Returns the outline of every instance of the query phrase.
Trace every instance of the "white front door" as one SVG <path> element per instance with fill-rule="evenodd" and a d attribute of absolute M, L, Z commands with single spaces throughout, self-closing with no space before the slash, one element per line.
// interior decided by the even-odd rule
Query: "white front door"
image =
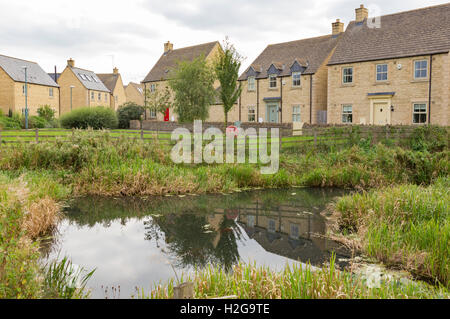
<path fill-rule="evenodd" d="M 373 109 L 374 115 L 374 125 L 385 125 L 390 124 L 389 121 L 389 113 L 390 111 L 388 103 L 382 102 L 384 103 L 374 103 Z"/>

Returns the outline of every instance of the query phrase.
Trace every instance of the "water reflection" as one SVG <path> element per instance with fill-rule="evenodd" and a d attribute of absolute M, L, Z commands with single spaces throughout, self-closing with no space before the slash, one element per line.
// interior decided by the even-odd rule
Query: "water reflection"
<path fill-rule="evenodd" d="M 290 189 L 243 192 L 230 195 L 210 195 L 178 197 L 156 197 L 140 199 L 84 198 L 74 200 L 67 211 L 66 216 L 59 228 L 59 235 L 41 248 L 49 260 L 58 254 L 70 256 L 74 263 L 90 268 L 98 267 L 91 283 L 94 289 L 93 297 L 102 297 L 99 287 L 103 285 L 122 285 L 122 297 L 129 297 L 135 285 L 147 287 L 174 276 L 174 272 L 188 272 L 211 263 L 220 265 L 227 269 L 240 260 L 262 264 L 281 269 L 286 262 L 309 262 L 317 267 L 329 260 L 332 251 L 336 251 L 340 257 L 348 253 L 335 243 L 322 237 L 326 232 L 325 219 L 319 214 L 331 200 L 343 192 L 336 190 L 306 189 Z"/>

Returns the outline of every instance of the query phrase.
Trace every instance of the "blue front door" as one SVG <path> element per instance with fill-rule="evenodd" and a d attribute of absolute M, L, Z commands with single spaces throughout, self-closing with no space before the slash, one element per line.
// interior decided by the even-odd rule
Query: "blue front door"
<path fill-rule="evenodd" d="M 267 113 L 266 118 L 267 122 L 274 123 L 278 123 L 278 104 L 276 103 L 269 103 L 271 104 L 267 104 Z"/>

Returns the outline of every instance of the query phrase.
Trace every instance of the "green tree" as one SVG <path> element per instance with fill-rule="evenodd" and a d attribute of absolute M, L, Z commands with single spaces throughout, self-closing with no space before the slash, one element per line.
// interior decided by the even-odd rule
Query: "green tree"
<path fill-rule="evenodd" d="M 236 102 L 240 95 L 242 90 L 241 84 L 238 80 L 241 63 L 243 59 L 239 54 L 231 43 L 230 44 L 227 38 L 224 43 L 224 50 L 220 52 L 214 66 L 215 73 L 220 83 L 220 91 L 219 95 L 223 105 L 225 126 L 227 126 L 228 120 L 228 113 Z"/>
<path fill-rule="evenodd" d="M 171 101 L 172 95 L 170 90 L 167 85 L 164 89 L 160 90 L 157 89 L 153 92 L 147 89 L 145 92 L 146 102 L 145 108 L 160 113 L 164 115 L 167 108 L 171 108 L 173 103 Z"/>
<path fill-rule="evenodd" d="M 117 115 L 119 123 L 119 128 L 125 129 L 130 128 L 130 121 L 133 120 L 141 120 L 141 117 L 144 112 L 144 107 L 137 104 L 133 102 L 127 102 L 123 104 L 122 104 L 117 111 Z"/>
<path fill-rule="evenodd" d="M 169 82 L 170 87 L 174 93 L 174 111 L 178 116 L 179 122 L 192 122 L 197 119 L 204 120 L 208 117 L 209 107 L 215 100 L 216 93 L 213 85 L 215 80 L 215 74 L 213 69 L 207 62 L 204 56 L 202 55 L 191 61 L 186 61 L 178 62 L 178 66 L 172 73 Z"/>

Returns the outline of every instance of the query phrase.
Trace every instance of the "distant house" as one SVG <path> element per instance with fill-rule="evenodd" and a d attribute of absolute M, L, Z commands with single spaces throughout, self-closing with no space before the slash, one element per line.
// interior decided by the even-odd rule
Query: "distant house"
<path fill-rule="evenodd" d="M 40 106 L 47 105 L 54 109 L 59 115 L 59 86 L 37 63 L 16 58 L 0 55 L 0 108 L 4 114 L 8 114 L 9 112 L 24 113 L 26 102 L 28 106 L 29 115 L 37 115 L 37 110 Z M 27 91 L 25 84 L 25 67 L 27 75 Z"/>
<path fill-rule="evenodd" d="M 176 67 L 178 61 L 191 61 L 204 54 L 206 61 L 213 61 L 222 48 L 219 41 L 207 43 L 173 50 L 173 44 L 169 42 L 164 44 L 164 52 L 160 58 L 150 71 L 142 82 L 144 88 L 144 92 L 149 92 L 149 94 L 158 90 L 164 90 L 168 85 L 167 81 L 170 71 Z M 210 109 L 210 121 L 217 117 L 223 118 L 223 110 L 221 105 L 213 105 Z M 161 121 L 164 120 L 162 114 L 156 114 L 156 112 L 147 112 L 146 116 L 147 118 Z M 172 110 L 169 110 L 171 118 L 177 119 L 177 117 Z M 215 82 L 215 89 L 219 86 L 218 81 Z"/>
<path fill-rule="evenodd" d="M 107 74 L 96 74 L 108 89 L 111 95 L 110 98 L 110 105 L 113 110 L 117 110 L 119 106 L 126 102 L 126 95 L 122 79 L 120 74 L 117 68 L 113 68 L 113 73 Z"/>
<path fill-rule="evenodd" d="M 96 106 L 103 106 L 110 107 L 111 103 L 110 98 L 110 91 L 95 73 L 91 71 L 75 67 L 75 61 L 72 59 L 68 59 L 66 67 L 57 80 L 60 87 L 61 114 L 63 114 L 79 107 Z"/>
<path fill-rule="evenodd" d="M 133 102 L 139 105 L 143 106 L 144 104 L 144 87 L 142 84 L 138 84 L 133 82 L 130 82 L 126 87 L 125 85 L 126 102 Z"/>
<path fill-rule="evenodd" d="M 381 16 L 377 21 L 370 18 L 368 10 L 362 5 L 355 10 L 355 20 L 351 22 L 337 45 L 336 49 L 328 64 L 328 122 L 332 123 L 385 125 L 390 124 L 432 124 L 449 125 L 450 109 L 450 4 L 441 5 Z"/>
<path fill-rule="evenodd" d="M 311 123 L 326 123 L 327 97 L 327 81 L 328 73 L 327 64 L 334 50 L 343 31 L 343 24 L 338 20 L 332 24 L 332 33 L 324 36 L 268 45 L 244 73 L 239 78 L 243 88 L 239 105 L 239 120 L 243 122 L 259 122 L 282 123 L 302 122 Z"/>

